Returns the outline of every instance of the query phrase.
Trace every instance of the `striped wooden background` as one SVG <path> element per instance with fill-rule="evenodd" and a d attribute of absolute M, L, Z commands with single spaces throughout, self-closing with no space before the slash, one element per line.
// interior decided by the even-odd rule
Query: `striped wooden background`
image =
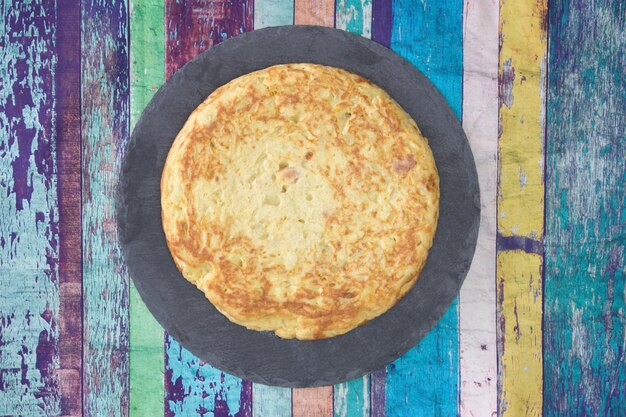
<path fill-rule="evenodd" d="M 307 0 L 0 0 L 0 416 L 260 417 L 543 416 L 626 416 L 626 2 L 619 0 Z M 333 26 L 368 37 L 396 51 L 427 75 L 441 91 L 463 123 L 475 155 L 482 194 L 482 217 L 476 256 L 460 295 L 435 329 L 404 357 L 371 375 L 331 387 L 292 390 L 254 384 L 223 373 L 194 357 L 164 332 L 147 311 L 129 279 L 116 239 L 113 195 L 125 142 L 147 102 L 168 77 L 193 56 L 229 37 L 258 28 L 296 23 Z"/>

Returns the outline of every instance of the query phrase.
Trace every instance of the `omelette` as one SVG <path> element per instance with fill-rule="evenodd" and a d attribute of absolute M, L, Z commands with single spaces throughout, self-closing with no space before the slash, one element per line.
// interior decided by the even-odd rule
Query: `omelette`
<path fill-rule="evenodd" d="M 252 330 L 272 331 L 279 337 L 313 341 L 343 334 L 389 310 L 414 286 L 425 263 L 437 226 L 439 203 L 439 179 L 431 149 L 412 118 L 383 90 L 359 75 L 337 68 L 311 64 L 277 65 L 236 78 L 215 91 L 192 113 L 172 144 L 161 178 L 162 223 L 170 252 L 183 277 L 196 286 L 223 315 L 233 322 Z"/>

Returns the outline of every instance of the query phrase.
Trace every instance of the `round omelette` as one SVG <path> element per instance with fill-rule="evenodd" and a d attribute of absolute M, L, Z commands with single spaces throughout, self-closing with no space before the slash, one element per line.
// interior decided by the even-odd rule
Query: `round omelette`
<path fill-rule="evenodd" d="M 413 119 L 383 90 L 361 76 L 333 67 L 309 64 L 278 65 L 245 75 L 215 90 L 191 115 L 169 150 L 161 181 L 162 222 L 171 255 L 184 277 L 199 288 L 213 305 L 230 320 L 250 329 L 272 331 L 281 338 L 320 339 L 343 334 L 387 311 L 411 289 L 425 263 L 437 225 L 439 202 L 439 180 L 432 152 Z"/>

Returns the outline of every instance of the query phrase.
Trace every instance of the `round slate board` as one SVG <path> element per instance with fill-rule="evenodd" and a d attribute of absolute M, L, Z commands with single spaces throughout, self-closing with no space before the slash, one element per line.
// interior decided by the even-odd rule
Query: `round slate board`
<path fill-rule="evenodd" d="M 222 370 L 240 377 L 265 384 L 293 387 L 330 385 L 361 376 L 377 369 L 396 359 L 420 341 L 444 314 L 459 291 L 472 259 L 477 239 L 480 206 L 478 181 L 472 153 L 459 121 L 440 93 L 419 71 L 390 50 L 362 37 L 334 29 L 309 26 L 286 26 L 259 30 L 226 41 L 197 56 L 174 75 L 156 94 L 145 110 L 134 131 L 125 154 L 117 198 L 117 210 L 119 233 L 128 268 L 138 290 L 153 315 L 176 340 L 199 358 Z M 439 173 L 441 197 L 438 230 L 426 264 L 416 285 L 399 303 L 383 315 L 344 335 L 320 341 L 283 340 L 268 332 L 251 331 L 229 321 L 208 302 L 202 293 L 181 276 L 167 248 L 161 221 L 160 178 L 167 154 L 174 139 L 192 111 L 218 87 L 241 75 L 278 64 L 299 62 L 316 63 L 343 68 L 366 77 L 387 91 L 415 120 L 432 147 Z"/>

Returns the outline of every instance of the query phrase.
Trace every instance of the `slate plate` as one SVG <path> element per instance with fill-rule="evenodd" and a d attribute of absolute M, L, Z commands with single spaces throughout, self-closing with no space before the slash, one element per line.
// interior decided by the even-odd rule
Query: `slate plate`
<path fill-rule="evenodd" d="M 142 298 L 154 316 L 173 337 L 199 358 L 222 370 L 240 377 L 265 384 L 294 387 L 330 385 L 361 376 L 382 367 L 400 356 L 420 341 L 444 314 L 459 291 L 470 265 L 476 244 L 480 210 L 478 181 L 472 153 L 460 123 L 445 100 L 432 84 L 410 64 L 388 49 L 364 38 L 334 29 L 309 26 L 287 26 L 258 30 L 226 41 L 201 54 L 183 67 L 156 94 L 145 110 L 134 131 L 125 154 L 117 197 L 117 209 L 119 234 L 129 271 Z M 344 335 L 320 341 L 283 340 L 268 332 L 251 331 L 230 322 L 207 301 L 202 293 L 184 279 L 177 269 L 167 248 L 161 222 L 160 177 L 169 148 L 191 112 L 216 88 L 241 75 L 277 64 L 299 62 L 316 63 L 340 67 L 366 77 L 387 91 L 415 120 L 429 142 L 434 154 L 440 177 L 441 197 L 438 230 L 425 267 L 416 285 L 399 303 L 385 314 Z"/>

